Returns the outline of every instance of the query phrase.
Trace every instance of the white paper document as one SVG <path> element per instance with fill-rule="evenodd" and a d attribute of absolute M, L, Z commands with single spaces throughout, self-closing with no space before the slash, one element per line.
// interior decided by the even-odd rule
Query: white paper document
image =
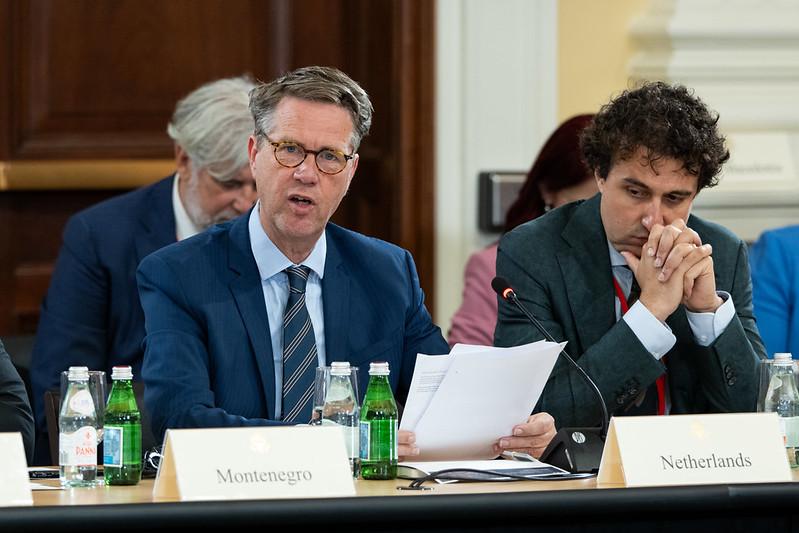
<path fill-rule="evenodd" d="M 513 426 L 525 421 L 538 401 L 564 343 L 538 342 L 510 348 L 501 348 L 456 344 L 449 355 L 433 356 L 418 354 L 411 386 L 399 429 L 414 431 L 421 454 L 414 461 L 467 460 L 493 459 L 497 455 L 493 450 L 493 444 L 501 437 L 511 435 Z"/>

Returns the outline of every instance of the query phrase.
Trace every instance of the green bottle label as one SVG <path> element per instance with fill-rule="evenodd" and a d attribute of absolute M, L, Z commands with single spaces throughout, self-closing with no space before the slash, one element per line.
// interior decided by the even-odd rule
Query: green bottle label
<path fill-rule="evenodd" d="M 123 451 L 124 441 L 123 437 L 124 429 L 118 426 L 105 426 L 104 431 L 103 442 L 104 457 L 103 462 L 104 466 L 119 467 L 123 466 Z"/>

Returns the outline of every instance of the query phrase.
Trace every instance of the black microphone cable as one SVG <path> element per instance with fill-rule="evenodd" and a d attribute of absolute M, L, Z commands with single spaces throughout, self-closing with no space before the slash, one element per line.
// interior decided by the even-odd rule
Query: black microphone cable
<path fill-rule="evenodd" d="M 537 318 L 528 311 L 524 305 L 522 305 L 514 291 L 508 282 L 504 278 L 497 276 L 491 282 L 492 287 L 497 294 L 504 299 L 513 303 L 538 330 L 551 342 L 558 343 Z M 573 367 L 576 368 L 583 378 L 589 385 L 598 398 L 602 413 L 602 418 L 600 435 L 603 440 L 606 437 L 609 423 L 609 416 L 605 402 L 600 390 L 593 380 L 584 370 L 568 353 L 564 348 L 560 351 Z"/>

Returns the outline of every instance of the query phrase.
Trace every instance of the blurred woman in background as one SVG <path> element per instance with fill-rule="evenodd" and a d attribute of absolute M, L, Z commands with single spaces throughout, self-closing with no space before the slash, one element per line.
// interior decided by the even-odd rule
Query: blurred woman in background
<path fill-rule="evenodd" d="M 570 118 L 560 125 L 547 140 L 530 170 L 517 198 L 507 212 L 504 233 L 521 224 L 539 217 L 549 210 L 570 202 L 591 197 L 597 193 L 596 181 L 582 161 L 579 146 L 579 136 L 592 119 L 594 115 L 586 114 Z M 496 273 L 497 241 L 491 245 L 471 255 L 465 268 L 463 298 L 462 304 L 453 317 L 448 339 L 450 346 L 459 343 L 483 345 L 492 345 L 497 315 L 497 297 L 490 285 Z"/>

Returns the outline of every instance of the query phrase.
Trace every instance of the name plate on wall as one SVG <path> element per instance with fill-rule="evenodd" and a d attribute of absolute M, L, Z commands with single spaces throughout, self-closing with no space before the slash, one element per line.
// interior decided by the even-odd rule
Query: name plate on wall
<path fill-rule="evenodd" d="M 621 485 L 629 487 L 735 483 L 780 482 L 792 480 L 777 415 L 773 413 L 738 413 L 726 414 L 612 417 L 596 483 Z"/>
<path fill-rule="evenodd" d="M 290 427 L 230 428 L 167 430 L 162 459 L 153 491 L 155 499 L 176 499 L 184 501 L 338 497 L 355 495 L 354 484 L 341 429 L 336 427 Z"/>
<path fill-rule="evenodd" d="M 0 433 L 0 506 L 31 506 L 33 503 L 28 474 L 23 441 L 20 433 Z"/>

